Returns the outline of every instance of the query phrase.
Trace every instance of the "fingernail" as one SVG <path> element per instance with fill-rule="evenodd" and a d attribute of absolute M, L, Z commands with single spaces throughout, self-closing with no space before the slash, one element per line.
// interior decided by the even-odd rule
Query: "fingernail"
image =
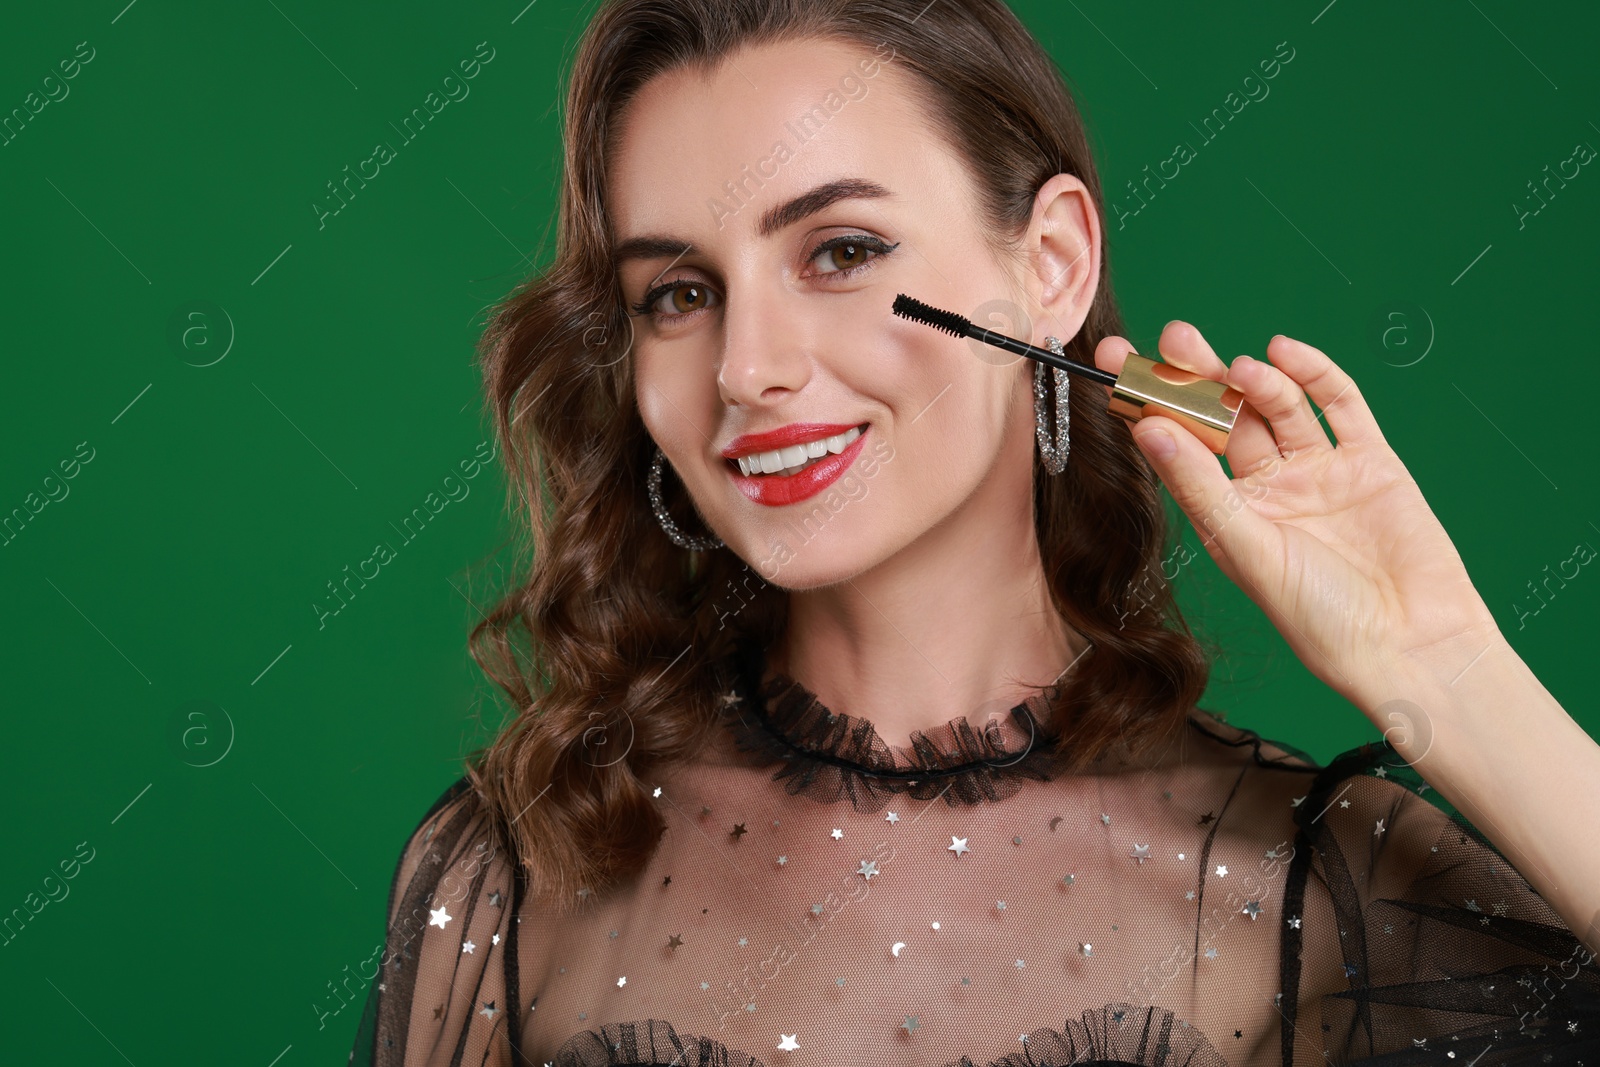
<path fill-rule="evenodd" d="M 1139 439 L 1147 451 L 1159 458 L 1164 459 L 1172 458 L 1176 451 L 1176 443 L 1172 436 L 1163 429 L 1150 429 L 1140 434 Z"/>

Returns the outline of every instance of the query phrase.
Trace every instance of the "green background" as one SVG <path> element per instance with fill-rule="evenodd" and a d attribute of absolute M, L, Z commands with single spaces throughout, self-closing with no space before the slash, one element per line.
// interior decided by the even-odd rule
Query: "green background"
<path fill-rule="evenodd" d="M 551 254 L 562 71 L 588 11 L 570 2 L 322 5 L 290 0 L 215 5 L 115 1 L 14 8 L 0 37 L 0 113 L 20 106 L 86 40 L 95 57 L 0 150 L 5 310 L 0 515 L 22 505 L 83 441 L 94 457 L 0 552 L 6 800 L 13 814 L 0 889 L 0 915 L 20 907 L 84 842 L 94 858 L 0 952 L 6 1058 L 15 1062 L 343 1064 L 361 1010 L 329 995 L 380 944 L 392 866 L 407 832 L 504 712 L 465 651 L 465 633 L 512 569 L 501 465 L 491 463 L 407 543 L 393 529 L 489 438 L 472 359 L 484 309 Z M 1591 735 L 1600 718 L 1581 688 L 1600 584 L 1587 567 L 1534 616 L 1528 584 L 1600 537 L 1589 399 L 1600 389 L 1591 326 L 1600 179 L 1586 167 L 1535 216 L 1517 219 L 1531 182 L 1600 136 L 1592 46 L 1600 20 L 1580 4 L 1296 2 L 1143 5 L 1071 0 L 1016 4 L 1080 93 L 1110 196 L 1187 140 L 1198 153 L 1141 213 L 1108 228 L 1115 284 L 1136 347 L 1149 353 L 1168 319 L 1193 321 L 1226 359 L 1284 332 L 1323 348 L 1354 375 L 1518 652 Z M 1255 608 L 1204 557 L 1188 566 L 1179 582 L 1189 617 L 1225 649 L 1204 704 L 1324 759 L 1378 735 L 1367 719 L 1311 677 Z M 324 227 L 310 205 L 454 69 L 482 41 L 495 51 L 469 87 Z M 1211 142 L 1195 129 L 1282 41 L 1296 55 Z M 346 607 L 320 624 L 314 605 L 382 540 L 399 552 Z"/>

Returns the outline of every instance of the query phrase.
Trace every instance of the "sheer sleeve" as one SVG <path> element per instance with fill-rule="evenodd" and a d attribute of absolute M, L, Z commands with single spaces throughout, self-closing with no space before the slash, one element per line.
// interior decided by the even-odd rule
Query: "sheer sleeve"
<path fill-rule="evenodd" d="M 1285 984 L 1298 979 L 1323 995 L 1300 1001 L 1312 1008 L 1297 1024 L 1320 1037 L 1328 1062 L 1340 1064 L 1600 1064 L 1600 973 L 1590 952 L 1542 897 L 1470 822 L 1383 741 L 1346 752 L 1320 771 L 1294 812 L 1301 845 L 1314 857 L 1291 873 L 1284 944 Z"/>
<path fill-rule="evenodd" d="M 374 978 L 349 1062 L 364 1067 L 511 1067 L 519 1023 L 515 913 L 521 894 L 519 870 L 506 846 L 507 836 L 486 816 L 479 796 L 463 777 L 434 803 L 402 848 L 390 890 L 385 944 L 378 975 Z"/>

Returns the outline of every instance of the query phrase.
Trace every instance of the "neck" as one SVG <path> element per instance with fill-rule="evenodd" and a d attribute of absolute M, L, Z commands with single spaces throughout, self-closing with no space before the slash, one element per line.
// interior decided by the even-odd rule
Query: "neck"
<path fill-rule="evenodd" d="M 968 718 L 980 733 L 984 720 L 1000 716 L 1030 693 L 1029 686 L 1052 684 L 1086 648 L 1087 640 L 1067 626 L 1054 607 L 1046 584 L 1032 517 L 1031 487 L 1003 486 L 1001 477 L 991 477 L 960 511 L 881 564 L 849 580 L 819 589 L 790 592 L 787 629 L 770 658 L 771 667 L 796 679 L 833 711 L 869 719 L 886 744 L 906 747 L 913 731 L 934 729 L 958 717 Z M 1028 505 L 1008 515 L 1001 501 L 1023 501 Z"/>

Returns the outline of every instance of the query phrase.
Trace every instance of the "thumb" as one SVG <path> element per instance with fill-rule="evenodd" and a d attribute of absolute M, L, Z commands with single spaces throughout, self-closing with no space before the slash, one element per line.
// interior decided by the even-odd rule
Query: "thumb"
<path fill-rule="evenodd" d="M 1222 557 L 1235 562 L 1251 557 L 1250 547 L 1262 544 L 1269 534 L 1270 523 L 1257 513 L 1222 468 L 1216 456 L 1196 436 L 1170 418 L 1152 415 L 1133 423 L 1132 435 L 1175 501 L 1190 520 L 1205 547 L 1220 564 Z"/>

